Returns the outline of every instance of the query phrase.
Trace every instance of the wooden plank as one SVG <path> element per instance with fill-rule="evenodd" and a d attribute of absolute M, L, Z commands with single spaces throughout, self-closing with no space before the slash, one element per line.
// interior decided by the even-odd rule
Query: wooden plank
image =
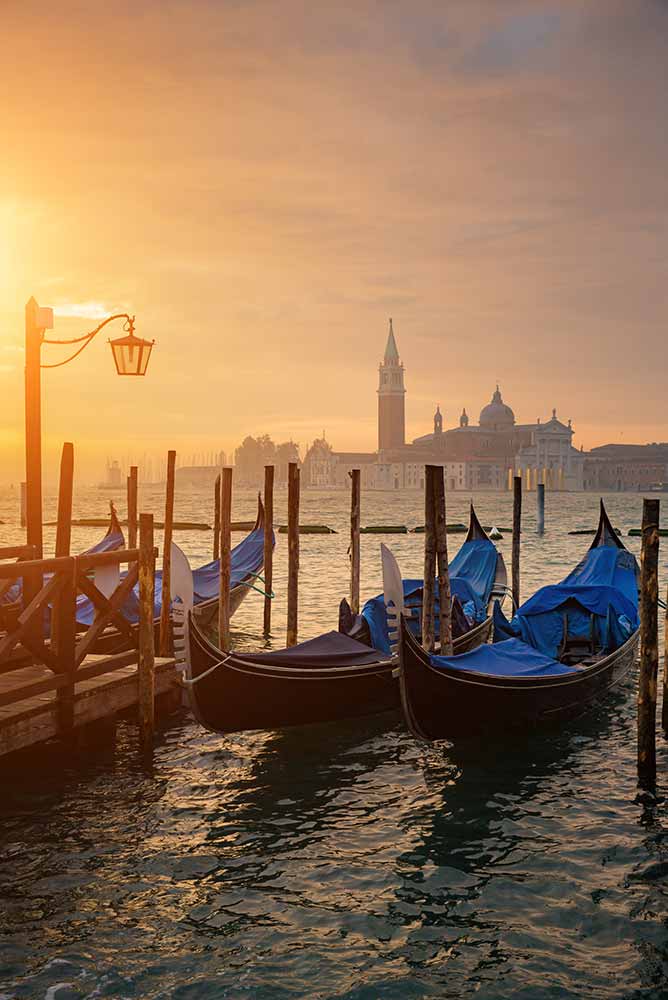
<path fill-rule="evenodd" d="M 224 650 L 230 649 L 230 594 L 231 572 L 231 515 L 232 493 L 232 469 L 227 467 L 222 470 L 221 480 L 220 523 L 221 521 L 220 536 L 219 591 L 218 624 L 219 638 L 218 643 L 220 648 Z"/>
<path fill-rule="evenodd" d="M 640 665 L 638 681 L 638 770 L 639 784 L 643 787 L 653 789 L 656 778 L 656 748 L 655 741 L 658 659 L 658 573 L 660 501 L 656 499 L 643 499 L 640 610 Z"/>
<path fill-rule="evenodd" d="M 274 480 L 275 470 L 273 465 L 267 465 L 264 470 L 264 507 L 265 511 L 263 560 L 264 586 L 265 592 L 263 614 L 263 632 L 266 638 L 271 634 L 273 572 L 273 554 L 274 534 L 273 529 L 274 507 Z"/>
<path fill-rule="evenodd" d="M 299 571 L 299 516 L 300 494 L 300 471 L 297 463 L 289 463 L 288 470 L 288 570 L 287 593 L 287 627 L 286 644 L 289 647 L 297 644 L 298 638 L 298 593 Z"/>
<path fill-rule="evenodd" d="M 63 445 L 61 456 L 56 538 L 55 547 L 55 557 L 70 556 L 72 509 L 74 464 L 74 449 L 72 443 L 66 441 Z"/>
<path fill-rule="evenodd" d="M 34 645 L 43 646 L 43 642 L 41 638 L 42 628 L 38 631 L 39 638 L 35 639 L 35 632 L 30 636 L 30 627 L 34 622 L 34 617 L 42 612 L 49 602 L 58 591 L 62 582 L 62 575 L 54 574 L 33 598 L 17 618 L 17 628 L 0 639 L 0 660 L 5 659 L 20 640 L 32 649 Z"/>
<path fill-rule="evenodd" d="M 80 571 L 86 571 L 100 566 L 120 564 L 119 565 L 137 562 L 139 557 L 139 549 L 134 548 L 130 549 L 122 549 L 101 553 L 84 554 L 77 556 L 77 566 Z"/>
<path fill-rule="evenodd" d="M 30 545 L 17 545 L 15 546 L 7 546 L 0 548 L 0 560 L 11 559 L 34 559 L 36 551 L 34 546 Z"/>
<path fill-rule="evenodd" d="M 140 738 L 143 745 L 147 746 L 152 742 L 155 720 L 155 683 L 154 674 L 155 660 L 154 637 L 154 604 L 155 562 L 153 532 L 153 518 L 151 514 L 142 513 L 140 517 L 139 600 L 139 631 L 138 692 Z"/>
<path fill-rule="evenodd" d="M 360 608 L 360 558 L 361 554 L 360 545 L 361 510 L 361 474 L 360 469 L 354 469 L 350 471 L 351 483 L 351 509 L 350 532 L 350 552 L 351 568 L 350 591 L 350 605 L 352 613 L 358 615 Z"/>
<path fill-rule="evenodd" d="M 7 564 L 0 564 L 0 579 L 15 579 L 31 577 L 33 580 L 42 575 L 54 573 L 68 565 L 68 556 L 59 558 L 37 559 L 29 559 Z"/>
<path fill-rule="evenodd" d="M 138 566 L 136 564 L 129 569 L 126 577 L 108 600 L 95 588 L 96 593 L 108 604 L 97 614 L 93 623 L 85 633 L 77 645 L 76 652 L 76 661 L 77 665 L 81 663 L 85 656 L 89 654 L 98 637 L 107 626 L 112 621 L 124 630 L 127 623 L 124 618 L 122 623 L 119 619 L 123 618 L 121 611 L 123 604 L 129 595 L 138 579 Z M 83 590 L 87 585 L 79 573 L 78 580 L 78 587 Z"/>
<path fill-rule="evenodd" d="M 175 450 L 169 450 L 168 454 L 163 549 L 162 568 L 162 583 L 159 650 L 162 657 L 170 654 L 172 645 L 171 632 L 171 551 L 174 509 L 175 477 L 175 470 L 176 454 Z"/>

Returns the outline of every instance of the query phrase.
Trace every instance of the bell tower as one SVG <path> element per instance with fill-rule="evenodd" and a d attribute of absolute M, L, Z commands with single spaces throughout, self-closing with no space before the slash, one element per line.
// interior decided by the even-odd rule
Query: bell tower
<path fill-rule="evenodd" d="M 378 408 L 378 451 L 401 447 L 405 444 L 405 403 L 404 368 L 400 361 L 393 330 L 391 317 L 389 323 L 389 332 L 383 361 L 379 367 Z"/>

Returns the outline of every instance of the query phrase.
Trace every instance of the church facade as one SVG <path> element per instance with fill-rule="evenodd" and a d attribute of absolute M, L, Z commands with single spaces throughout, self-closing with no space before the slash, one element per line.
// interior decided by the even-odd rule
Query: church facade
<path fill-rule="evenodd" d="M 512 408 L 504 402 L 498 384 L 489 403 L 481 410 L 478 424 L 472 424 L 464 408 L 457 426 L 445 430 L 440 405 L 435 410 L 432 431 L 407 443 L 405 439 L 405 371 L 400 359 L 391 319 L 383 361 L 379 367 L 378 390 L 378 453 L 354 454 L 354 461 L 362 470 L 362 483 L 368 488 L 391 490 L 424 488 L 424 465 L 443 465 L 448 491 L 503 490 L 509 488 L 513 474 L 522 474 L 529 489 L 544 481 L 548 488 L 572 490 L 582 489 L 584 456 L 572 446 L 573 430 L 569 419 L 567 426 L 557 419 L 555 409 L 547 423 L 517 424 Z M 333 451 L 324 438 L 313 443 L 304 460 L 304 485 L 345 486 L 352 455 Z"/>

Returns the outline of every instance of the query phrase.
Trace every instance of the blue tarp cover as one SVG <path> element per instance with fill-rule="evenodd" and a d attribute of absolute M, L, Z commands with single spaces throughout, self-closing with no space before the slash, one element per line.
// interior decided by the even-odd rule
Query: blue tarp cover
<path fill-rule="evenodd" d="M 476 539 L 464 543 L 450 564 L 450 583 L 453 596 L 457 596 L 470 623 L 482 622 L 487 615 L 487 608 L 496 573 L 498 554 L 496 547 L 489 539 Z M 389 654 L 390 646 L 384 598 L 382 594 L 367 601 L 362 610 L 362 615 L 369 624 L 372 646 Z M 408 607 L 422 607 L 423 579 L 403 579 L 404 604 Z M 436 641 L 438 636 L 440 606 L 438 596 L 438 585 L 435 589 L 435 619 Z M 413 620 L 408 623 L 412 631 L 417 631 L 417 623 Z"/>
<path fill-rule="evenodd" d="M 249 533 L 231 552 L 231 588 L 235 587 L 250 574 L 258 573 L 263 564 L 264 550 L 264 528 L 258 528 Z M 194 595 L 195 605 L 218 596 L 219 590 L 219 561 L 215 560 L 193 571 Z M 82 595 L 77 598 L 76 620 L 83 625 L 91 625 L 95 615 L 95 609 L 91 601 Z M 123 616 L 131 623 L 139 622 L 138 584 L 126 601 L 122 609 Z M 162 604 L 162 570 L 155 573 L 155 592 L 154 615 L 156 619 L 160 616 Z"/>
<path fill-rule="evenodd" d="M 371 664 L 387 660 L 387 654 L 363 644 L 337 631 L 331 632 L 303 642 L 289 648 L 264 653 L 236 654 L 234 658 L 269 665 L 279 665 L 301 667 L 329 667 Z"/>
<path fill-rule="evenodd" d="M 459 670 L 505 677 L 530 678 L 577 673 L 577 668 L 565 666 L 551 657 L 545 655 L 518 639 L 512 638 L 492 645 L 485 644 L 467 653 L 450 657 L 433 655 L 429 658 L 433 666 L 453 668 Z"/>
<path fill-rule="evenodd" d="M 542 588 L 520 607 L 509 624 L 498 606 L 494 609 L 494 641 L 516 637 L 548 656 L 557 658 L 564 636 L 564 615 L 567 615 L 568 633 L 572 636 L 590 636 L 593 617 L 595 646 L 602 652 L 610 652 L 622 645 L 638 627 L 637 562 L 632 554 L 615 546 L 602 546 L 590 551 L 578 566 L 559 584 Z"/>

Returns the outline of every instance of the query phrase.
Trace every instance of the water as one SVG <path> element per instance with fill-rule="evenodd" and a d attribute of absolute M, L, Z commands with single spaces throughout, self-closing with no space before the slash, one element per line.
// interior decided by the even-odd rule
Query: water
<path fill-rule="evenodd" d="M 668 996 L 666 805 L 636 800 L 634 690 L 631 682 L 586 719 L 542 740 L 534 738 L 512 745 L 423 745 L 407 735 L 396 716 L 281 732 L 220 737 L 200 730 L 185 714 L 164 726 L 148 759 L 138 751 L 135 726 L 121 723 L 116 742 L 70 756 L 64 751 L 32 751 L 0 769 L 1 997 L 273 998 L 402 998 L 443 997 L 520 998 L 639 998 Z M 329 523 L 340 535 L 302 537 L 300 624 L 303 638 L 335 626 L 337 601 L 347 590 L 347 495 L 304 493 L 301 520 Z M 535 494 L 525 496 L 523 594 L 561 577 L 585 549 L 589 539 L 566 536 L 567 529 L 595 524 L 597 497 L 548 494 L 545 538 L 535 536 Z M 363 498 L 363 523 L 420 523 L 420 496 L 366 494 Z M 233 620 L 237 645 L 253 649 L 260 641 L 261 599 L 251 594 Z M 406 575 L 420 575 L 422 537 L 394 535 L 389 541 Z M 275 646 L 284 638 L 285 536 L 279 536 L 276 555 Z M 642 498 L 632 495 L 607 498 L 612 520 L 625 530 L 640 523 Z M 380 590 L 378 538 L 363 536 L 363 597 Z M 510 524 L 508 495 L 482 495 L 475 500 L 483 523 Z M 208 497 L 179 490 L 178 516 L 210 517 Z M 0 494 L 3 541 L 18 540 L 14 495 Z M 184 532 L 178 538 L 195 563 L 208 558 L 211 536 Z M 104 501 L 93 491 L 78 498 L 79 513 L 100 513 Z M 448 520 L 466 520 L 467 497 L 450 496 Z M 251 517 L 254 500 L 251 491 L 235 496 L 235 516 Z M 100 529 L 77 529 L 72 548 L 93 544 Z M 158 512 L 163 502 L 159 491 L 144 494 L 140 506 Z M 662 594 L 668 577 L 668 542 L 661 542 Z M 668 750 L 659 740 L 659 778 L 668 771 Z M 277 521 L 284 517 L 285 494 L 277 493 Z"/>

